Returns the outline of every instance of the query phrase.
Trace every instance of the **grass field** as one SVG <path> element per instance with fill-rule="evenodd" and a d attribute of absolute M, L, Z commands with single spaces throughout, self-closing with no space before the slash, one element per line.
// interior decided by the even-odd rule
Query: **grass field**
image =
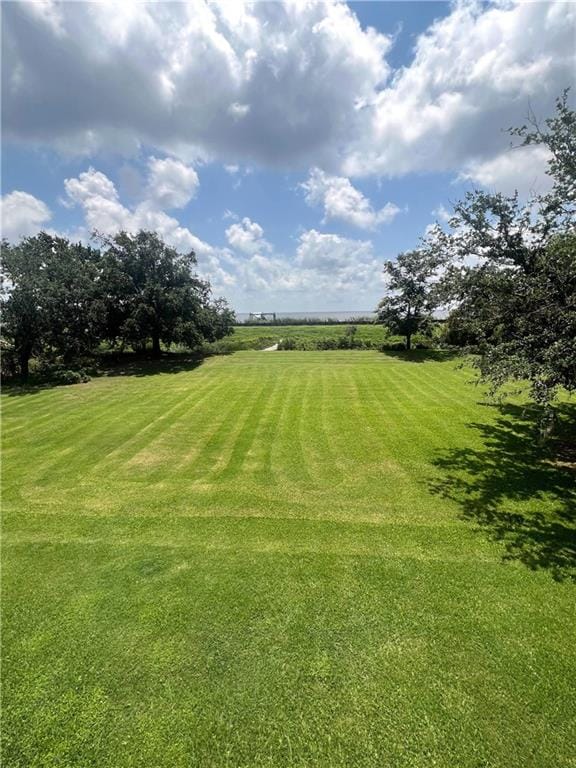
<path fill-rule="evenodd" d="M 576 593 L 574 585 L 574 469 L 537 448 L 531 413 L 518 404 L 488 405 L 466 371 L 430 352 L 407 356 L 337 351 L 269 353 L 243 352 L 193 365 L 169 365 L 96 379 L 87 384 L 4 394 L 3 551 L 3 766 L 19 767 L 276 768 L 333 767 L 564 768 L 576 765 Z"/>
<path fill-rule="evenodd" d="M 292 338 L 312 342 L 322 339 L 338 339 L 345 335 L 349 325 L 343 323 L 336 325 L 283 325 L 273 326 L 269 325 L 251 326 L 237 325 L 230 336 L 217 343 L 231 350 L 262 349 L 278 342 L 282 339 Z M 375 347 L 385 341 L 390 342 L 401 341 L 401 337 L 389 335 L 382 325 L 361 324 L 356 326 L 355 338 Z"/>
<path fill-rule="evenodd" d="M 241 339 L 251 339 L 263 336 L 268 336 L 277 340 L 292 337 L 321 338 L 338 338 L 344 334 L 350 325 L 342 323 L 337 325 L 290 325 L 268 326 L 244 326 L 240 325 L 235 327 L 233 337 Z M 386 337 L 385 330 L 382 325 L 364 324 L 355 325 L 357 338 L 378 343 L 383 342 Z"/>

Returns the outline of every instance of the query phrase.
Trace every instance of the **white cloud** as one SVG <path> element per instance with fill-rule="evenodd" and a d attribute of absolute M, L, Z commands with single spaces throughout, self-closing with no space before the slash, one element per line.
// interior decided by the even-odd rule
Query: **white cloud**
<path fill-rule="evenodd" d="M 239 284 L 242 290 L 251 293 L 256 292 L 267 296 L 305 291 L 311 287 L 312 283 L 309 275 L 301 270 L 295 269 L 293 264 L 289 260 L 256 254 L 239 266 Z"/>
<path fill-rule="evenodd" d="M 281 303 L 289 296 L 302 307 L 308 303 L 312 306 L 335 304 L 339 301 L 366 296 L 382 290 L 382 263 L 375 258 L 372 243 L 368 241 L 360 241 L 341 237 L 337 235 L 320 233 L 315 230 L 308 230 L 301 234 L 294 255 L 287 258 L 275 254 L 267 255 L 257 254 L 238 265 L 238 287 L 249 294 L 258 293 Z M 369 307 L 376 302 L 374 298 L 364 299 Z"/>
<path fill-rule="evenodd" d="M 194 250 L 198 258 L 198 274 L 210 280 L 215 294 L 228 296 L 236 306 L 248 305 L 257 294 L 278 308 L 331 306 L 335 308 L 345 302 L 350 308 L 369 309 L 375 304 L 382 287 L 382 261 L 375 257 L 372 243 L 367 240 L 357 240 L 330 233 L 321 233 L 313 229 L 301 233 L 294 251 L 286 255 L 276 252 L 264 236 L 263 228 L 247 217 L 227 229 L 230 244 L 237 250 L 214 246 L 202 240 L 175 218 L 158 208 L 155 200 L 146 200 L 131 207 L 123 203 L 113 182 L 103 173 L 91 167 L 76 177 L 65 180 L 65 189 L 69 205 L 81 207 L 84 222 L 74 233 L 74 238 L 88 240 L 90 231 L 95 229 L 104 234 L 114 234 L 121 229 L 134 232 L 141 228 L 156 231 L 166 242 L 182 251 Z M 15 192 L 3 199 L 3 217 L 8 209 L 16 212 L 25 225 L 18 227 L 14 215 L 10 224 L 33 235 L 51 215 L 45 204 L 25 192 Z"/>
<path fill-rule="evenodd" d="M 95 229 L 104 233 L 112 233 L 123 229 L 128 230 L 132 229 L 131 212 L 121 204 L 114 184 L 106 175 L 90 167 L 88 171 L 82 173 L 76 178 L 65 179 L 64 184 L 66 193 L 71 204 L 79 204 L 83 210 L 86 224 L 90 230 Z"/>
<path fill-rule="evenodd" d="M 340 270 L 347 270 L 351 267 L 355 269 L 362 265 L 372 267 L 376 264 L 373 253 L 373 247 L 371 242 L 351 239 L 334 234 L 321 233 L 313 229 L 301 233 L 296 254 L 295 263 L 305 269 L 312 269 L 332 275 Z"/>
<path fill-rule="evenodd" d="M 63 20 L 60 8 L 54 0 L 36 0 L 30 4 L 29 12 L 40 21 L 46 25 L 56 37 L 64 35 L 63 24 Z"/>
<path fill-rule="evenodd" d="M 573 81 L 576 56 L 574 33 L 576 22 L 576 5 L 562 2 L 510 2 L 505 0 L 487 6 L 478 2 L 457 2 L 447 17 L 437 22 L 417 40 L 413 63 L 397 72 L 389 86 L 380 91 L 366 110 L 368 117 L 364 134 L 353 143 L 344 163 L 346 175 L 369 174 L 399 175 L 413 171 L 460 170 L 464 165 L 474 163 L 476 167 L 501 155 L 511 142 L 506 128 L 524 123 L 530 105 L 543 118 L 552 112 L 555 98 Z"/>
<path fill-rule="evenodd" d="M 301 186 L 306 193 L 306 201 L 311 205 L 319 204 L 323 205 L 326 219 L 340 219 L 359 228 L 371 230 L 383 223 L 390 223 L 400 211 L 399 207 L 389 201 L 379 210 L 374 210 L 369 200 L 344 177 L 330 175 L 318 168 L 312 168 L 309 177 Z"/>
<path fill-rule="evenodd" d="M 218 157 L 229 164 L 250 160 L 269 165 L 309 164 L 321 155 L 335 162 L 339 147 L 355 133 L 362 116 L 358 104 L 369 101 L 390 73 L 384 57 L 392 39 L 371 29 L 363 30 L 351 9 L 341 2 L 234 3 L 198 1 L 177 3 L 54 3 L 41 15 L 34 2 L 9 2 L 3 10 L 5 135 L 11 139 L 54 144 L 61 149 L 92 152 L 101 147 L 132 153 L 144 144 L 173 154 Z"/>
<path fill-rule="evenodd" d="M 172 158 L 158 159 L 152 156 L 148 161 L 149 172 L 148 181 L 148 197 L 156 201 L 160 207 L 173 208 L 182 208 L 194 197 L 199 185 L 198 175 L 193 167 L 187 166 L 178 160 Z"/>
<path fill-rule="evenodd" d="M 22 191 L 14 191 L 0 198 L 0 216 L 2 237 L 11 242 L 16 241 L 22 237 L 36 234 L 52 217 L 51 211 L 45 203 L 32 195 Z"/>
<path fill-rule="evenodd" d="M 522 123 L 530 105 L 543 118 L 552 112 L 554 99 L 574 79 L 576 4 L 563 2 L 459 1 L 416 42 L 413 62 L 391 75 L 385 58 L 393 38 L 362 27 L 348 4 L 335 2 L 233 3 L 196 1 L 177 3 L 97 3 L 11 2 L 3 8 L 3 70 L 4 138 L 53 145 L 63 150 L 93 152 L 102 147 L 129 154 L 146 145 L 187 160 L 200 156 L 220 159 L 230 167 L 247 162 L 294 168 L 316 166 L 347 177 L 442 170 L 473 172 L 503 154 L 510 140 L 502 129 Z M 371 214 L 355 216 L 361 227 L 370 228 Z"/>
<path fill-rule="evenodd" d="M 437 208 L 432 211 L 431 213 L 437 221 L 439 221 L 443 223 L 447 223 L 450 219 L 451 215 L 450 211 L 441 203 Z M 435 225 L 430 225 L 431 227 Z"/>
<path fill-rule="evenodd" d="M 66 179 L 64 183 L 65 189 L 67 194 L 74 203 L 78 203 L 85 204 L 94 199 L 104 199 L 117 202 L 119 198 L 115 185 L 106 175 L 90 167 L 88 171 L 81 173 L 78 178 Z"/>
<path fill-rule="evenodd" d="M 246 104 L 242 104 L 235 102 L 229 106 L 227 112 L 233 119 L 235 121 L 239 120 L 247 116 L 250 110 L 250 105 Z"/>
<path fill-rule="evenodd" d="M 64 183 L 66 192 L 71 203 L 80 205 L 83 210 L 86 233 L 96 230 L 104 234 L 114 234 L 120 230 L 135 232 L 141 229 L 156 231 L 168 244 L 182 251 L 194 251 L 198 258 L 199 272 L 210 280 L 216 293 L 224 291 L 235 283 L 235 277 L 231 269 L 235 259 L 229 251 L 212 246 L 199 238 L 175 218 L 170 216 L 160 209 L 154 199 L 145 200 L 132 208 L 123 205 L 113 182 L 104 174 L 91 167 L 76 178 L 66 179 Z"/>
<path fill-rule="evenodd" d="M 371 296 L 363 301 L 368 308 L 375 304 L 374 291 L 381 290 L 382 263 L 375 257 L 372 242 L 345 238 L 335 234 L 320 233 L 313 229 L 300 234 L 295 251 L 290 254 L 277 253 L 263 238 L 263 230 L 259 225 L 245 218 L 241 223 L 228 228 L 229 243 L 247 256 L 229 260 L 228 267 L 234 275 L 234 294 L 240 304 L 253 300 L 253 295 L 259 295 L 259 301 L 273 302 L 275 306 L 315 306 L 333 304 L 352 296 Z"/>
<path fill-rule="evenodd" d="M 271 246 L 263 237 L 264 233 L 263 229 L 258 223 L 251 221 L 249 217 L 244 217 L 241 222 L 233 224 L 226 229 L 226 236 L 231 246 L 247 254 L 254 254 L 266 252 L 271 250 Z"/>
<path fill-rule="evenodd" d="M 506 194 L 512 194 L 517 190 L 526 193 L 542 194 L 550 190 L 552 183 L 551 177 L 547 175 L 548 162 L 550 158 L 550 153 L 546 147 L 535 145 L 530 145 L 508 150 L 486 161 L 473 161 L 466 164 L 460 175 L 460 180 L 467 180 L 490 190 L 494 190 Z"/>

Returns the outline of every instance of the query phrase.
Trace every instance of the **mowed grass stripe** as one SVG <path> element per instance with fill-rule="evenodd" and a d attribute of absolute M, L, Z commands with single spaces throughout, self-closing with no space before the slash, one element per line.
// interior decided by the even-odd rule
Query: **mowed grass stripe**
<path fill-rule="evenodd" d="M 304 368 L 298 376 L 285 376 L 285 400 L 286 404 L 281 414 L 280 423 L 281 444 L 278 452 L 279 460 L 279 476 L 286 492 L 286 486 L 295 485 L 301 488 L 313 486 L 314 481 L 309 468 L 305 460 L 301 434 L 302 420 L 302 408 L 303 382 L 308 370 Z M 280 353 L 284 355 L 290 353 Z"/>
<path fill-rule="evenodd" d="M 305 438 L 303 438 L 304 456 L 314 481 L 315 489 L 323 491 L 327 488 L 333 488 L 342 481 L 342 474 L 338 466 L 334 452 L 331 447 L 331 435 L 326 429 L 325 406 L 324 399 L 326 392 L 326 371 L 321 369 L 307 373 L 306 388 L 302 402 L 302 426 L 305 430 Z"/>
<path fill-rule="evenodd" d="M 237 423 L 237 427 L 229 436 L 230 449 L 227 455 L 223 457 L 221 462 L 214 472 L 208 475 L 208 482 L 214 481 L 225 481 L 239 476 L 252 448 L 257 442 L 257 435 L 262 423 L 267 417 L 271 401 L 278 386 L 278 378 L 267 376 L 257 398 L 253 398 L 251 403 L 247 403 L 241 417 Z"/>
<path fill-rule="evenodd" d="M 284 401 L 285 389 L 280 377 L 274 377 L 274 387 L 261 413 L 257 424 L 253 430 L 251 444 L 247 447 L 239 461 L 238 472 L 239 476 L 249 476 L 255 482 L 263 487 L 275 486 L 275 476 L 272 461 L 272 446 L 278 438 L 278 430 L 279 424 L 278 413 Z"/>
<path fill-rule="evenodd" d="M 86 465 L 86 457 L 89 456 L 93 465 L 108 454 L 113 454 L 119 447 L 136 439 L 139 434 L 151 432 L 155 422 L 159 421 L 161 426 L 172 410 L 183 407 L 181 394 L 168 388 L 167 394 L 172 396 L 156 400 L 148 395 L 147 388 L 143 393 L 122 402 L 122 410 L 117 410 L 114 406 L 114 398 L 103 397 L 96 407 L 90 404 L 89 408 L 78 413 L 69 423 L 66 409 L 54 416 L 49 431 L 42 435 L 42 439 L 30 453 L 43 458 L 37 465 L 36 481 L 41 483 L 62 473 L 67 479 L 75 470 L 84 472 Z M 61 433 L 64 449 L 58 453 L 46 450 L 44 443 L 55 431 Z M 113 386 L 111 381 L 101 382 L 106 385 L 106 396 Z M 186 394 L 188 398 L 195 396 L 196 392 Z"/>
<path fill-rule="evenodd" d="M 508 478 L 497 464 L 495 423 L 503 430 L 500 412 L 479 403 L 483 393 L 469 384 L 470 372 L 456 369 L 452 361 L 413 363 L 371 352 L 266 353 L 250 352 L 213 360 L 175 374 L 101 380 L 31 395 L 22 409 L 18 397 L 6 398 L 4 486 L 10 492 L 4 511 L 4 685 L 3 760 L 10 768 L 96 765 L 108 768 L 183 768 L 192 765 L 235 768 L 390 768 L 574 767 L 576 654 L 571 632 L 576 619 L 573 583 L 555 581 L 546 565 L 532 571 L 463 517 L 459 497 L 469 486 L 453 485 L 453 499 L 434 492 L 433 481 L 447 481 L 452 469 L 437 463 L 455 450 L 465 458 L 489 449 L 488 478 L 477 475 L 479 464 L 458 465 L 456 477 L 494 492 L 494 510 L 510 508 L 527 519 L 522 535 L 530 537 L 531 515 L 550 515 L 566 501 L 566 470 L 556 466 L 530 475 L 535 497 L 518 490 L 518 472 Z M 31 455 L 39 465 L 69 448 L 74 442 L 73 471 L 66 475 L 64 460 L 36 486 L 37 472 L 27 473 Z M 519 461 L 525 459 L 516 422 L 513 442 Z M 154 460 L 149 466 L 133 459 L 148 451 Z M 84 422 L 91 430 L 84 444 L 79 426 Z M 536 537 L 526 540 L 533 553 L 541 544 Z M 47 412 L 54 428 L 45 429 Z"/>
<path fill-rule="evenodd" d="M 234 387 L 229 380 L 230 397 L 223 403 L 216 400 L 211 404 L 218 408 L 222 409 L 222 418 L 215 417 L 215 424 L 212 428 L 208 422 L 204 442 L 200 441 L 200 452 L 186 467 L 186 473 L 181 477 L 184 483 L 188 478 L 198 482 L 208 483 L 210 477 L 225 466 L 234 449 L 234 441 L 249 417 L 246 412 L 256 407 L 260 399 L 271 386 L 272 380 L 268 375 L 258 379 L 249 377 L 247 381 L 244 377 Z"/>
<path fill-rule="evenodd" d="M 187 394 L 176 394 L 167 409 L 156 414 L 133 434 L 117 444 L 113 450 L 106 454 L 95 468 L 96 472 L 103 472 L 122 473 L 138 464 L 138 454 L 146 454 L 153 459 L 155 442 L 171 442 L 172 432 L 178 430 L 184 418 L 188 424 L 193 414 L 204 409 L 207 401 L 217 396 L 218 390 L 226 387 L 226 381 L 216 381 L 206 376 L 204 381 L 199 381 L 197 386 L 188 390 Z M 146 455 L 143 455 L 140 463 L 146 468 Z M 174 440 L 169 450 L 173 451 L 175 445 L 182 445 Z"/>

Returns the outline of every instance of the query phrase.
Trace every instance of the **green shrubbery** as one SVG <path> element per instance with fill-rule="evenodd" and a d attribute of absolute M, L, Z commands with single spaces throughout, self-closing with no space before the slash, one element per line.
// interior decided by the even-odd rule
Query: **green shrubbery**
<path fill-rule="evenodd" d="M 315 337 L 305 336 L 290 336 L 278 342 L 278 349 L 282 351 L 290 351 L 294 350 L 303 351 L 350 350 L 375 350 L 383 352 L 390 351 L 403 351 L 407 349 L 404 342 L 391 339 L 386 341 L 357 338 L 354 333 L 348 332 L 340 336 Z M 432 341 L 424 336 L 418 336 L 413 348 L 418 349 L 428 349 L 433 347 Z"/>
<path fill-rule="evenodd" d="M 89 382 L 91 378 L 83 368 L 76 370 L 62 368 L 54 371 L 50 377 L 50 378 L 54 383 L 62 385 L 67 385 L 84 383 Z"/>

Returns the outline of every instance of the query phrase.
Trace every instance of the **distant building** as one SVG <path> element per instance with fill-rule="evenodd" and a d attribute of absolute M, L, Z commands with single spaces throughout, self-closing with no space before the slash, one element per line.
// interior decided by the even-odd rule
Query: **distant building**
<path fill-rule="evenodd" d="M 264 322 L 269 321 L 276 322 L 276 313 L 251 312 L 249 314 L 248 322 Z"/>

